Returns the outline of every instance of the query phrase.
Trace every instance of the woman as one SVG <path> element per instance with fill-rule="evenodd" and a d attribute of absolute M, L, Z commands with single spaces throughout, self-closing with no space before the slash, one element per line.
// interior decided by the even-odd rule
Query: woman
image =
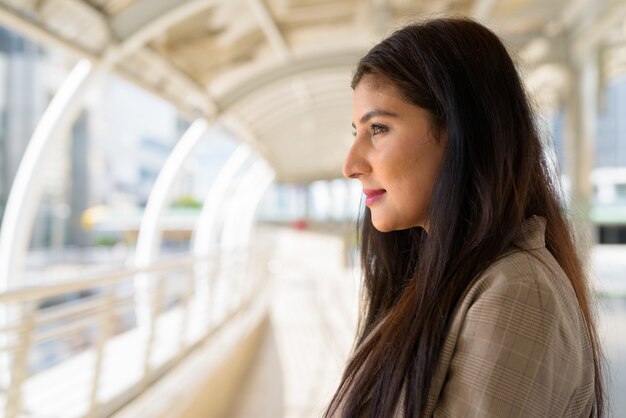
<path fill-rule="evenodd" d="M 499 39 L 485 27 L 466 19 L 440 19 L 401 28 L 368 52 L 360 61 L 352 82 L 354 142 L 344 163 L 344 176 L 361 181 L 367 200 L 360 233 L 362 271 L 364 275 L 364 300 L 356 346 L 337 391 L 326 412 L 325 417 L 603 417 L 602 362 L 587 284 L 559 198 L 559 191 L 537 131 L 529 103 L 513 63 Z"/>

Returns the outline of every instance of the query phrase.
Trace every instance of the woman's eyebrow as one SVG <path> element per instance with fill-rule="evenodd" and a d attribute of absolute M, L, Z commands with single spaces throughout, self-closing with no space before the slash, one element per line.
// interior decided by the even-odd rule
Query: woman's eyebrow
<path fill-rule="evenodd" d="M 360 124 L 362 124 L 366 122 L 370 119 L 375 116 L 377 116 L 399 117 L 400 116 L 396 114 L 395 113 L 379 109 L 375 109 L 366 113 L 360 120 Z M 352 127 L 355 127 L 354 123 L 352 123 Z"/>

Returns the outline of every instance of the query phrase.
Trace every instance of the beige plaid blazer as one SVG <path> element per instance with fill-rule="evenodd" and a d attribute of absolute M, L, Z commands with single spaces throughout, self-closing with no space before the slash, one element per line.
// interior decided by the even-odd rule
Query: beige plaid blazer
<path fill-rule="evenodd" d="M 456 311 L 442 350 L 428 397 L 426 417 L 542 417 L 590 417 L 594 398 L 594 370 L 590 342 L 575 294 L 566 275 L 545 246 L 545 218 L 534 216 L 525 221 L 516 243 L 527 251 L 514 251 L 495 262 L 473 283 Z M 403 417 L 403 399 L 401 399 L 394 417 Z"/>

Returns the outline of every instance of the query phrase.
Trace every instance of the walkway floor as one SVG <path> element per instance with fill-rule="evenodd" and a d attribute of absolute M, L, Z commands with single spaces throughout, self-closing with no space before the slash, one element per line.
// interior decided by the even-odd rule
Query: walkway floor
<path fill-rule="evenodd" d="M 229 418 L 319 418 L 338 384 L 343 365 L 349 353 L 354 333 L 354 322 L 357 304 L 357 282 L 351 271 L 346 271 L 342 261 L 342 244 L 339 239 L 310 232 L 284 230 L 276 232 L 282 236 L 275 240 L 278 244 L 269 266 L 273 274 L 271 311 L 272 327 L 266 338 L 255 367 L 251 372 L 236 409 Z"/>

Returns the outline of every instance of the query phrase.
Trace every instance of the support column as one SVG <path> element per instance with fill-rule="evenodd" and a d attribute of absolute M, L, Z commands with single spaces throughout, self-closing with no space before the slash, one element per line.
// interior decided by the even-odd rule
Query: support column
<path fill-rule="evenodd" d="M 592 246 L 597 242 L 597 233 L 589 217 L 593 192 L 590 177 L 591 171 L 594 165 L 600 90 L 599 54 L 597 48 L 595 48 L 569 65 L 571 76 L 569 94 L 567 101 L 566 139 L 565 145 L 566 157 L 566 172 L 570 182 L 569 206 L 573 224 L 577 228 L 576 233 L 578 248 L 584 262 L 587 263 Z"/>

